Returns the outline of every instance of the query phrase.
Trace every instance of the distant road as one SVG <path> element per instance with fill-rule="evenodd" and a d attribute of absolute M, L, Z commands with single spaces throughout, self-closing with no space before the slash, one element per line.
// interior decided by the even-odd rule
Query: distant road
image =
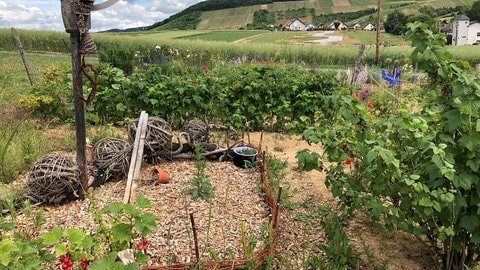
<path fill-rule="evenodd" d="M 343 40 L 343 36 L 333 35 L 328 35 L 335 32 L 322 32 L 320 33 L 316 33 L 312 35 L 315 37 L 327 37 L 321 39 L 309 41 L 307 42 L 313 43 L 317 43 L 323 45 L 325 45 L 332 42 L 340 42 Z"/>

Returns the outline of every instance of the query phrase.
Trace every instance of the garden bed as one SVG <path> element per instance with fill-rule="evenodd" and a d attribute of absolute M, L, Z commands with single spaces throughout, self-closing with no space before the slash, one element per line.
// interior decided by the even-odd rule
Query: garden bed
<path fill-rule="evenodd" d="M 179 160 L 171 162 L 163 162 L 153 165 L 143 163 L 140 178 L 136 180 L 135 194 L 146 196 L 154 206 L 145 210 L 157 217 L 157 226 L 147 238 L 149 242 L 147 253 L 150 258 L 147 265 L 156 267 L 148 269 L 163 269 L 158 267 L 192 264 L 196 262 L 194 239 L 189 215 L 193 213 L 198 240 L 201 261 L 230 261 L 241 265 L 245 260 L 245 249 L 242 240 L 246 240 L 254 248 L 253 252 L 263 252 L 269 237 L 268 225 L 271 220 L 271 209 L 261 190 L 259 170 L 250 170 L 239 168 L 229 162 L 208 162 L 205 172 L 215 189 L 214 197 L 211 203 L 201 199 L 193 200 L 191 196 L 183 192 L 187 187 L 186 183 L 195 176 L 195 161 L 187 160 Z M 96 228 L 91 211 L 97 211 L 112 202 L 122 202 L 125 190 L 125 181 L 119 182 L 109 182 L 89 192 L 86 199 L 58 206 L 43 206 L 46 220 L 39 233 L 48 231 L 57 226 L 63 229 L 70 228 L 78 228 L 92 234 Z M 169 184 L 160 184 L 151 178 L 153 169 L 160 169 L 170 174 L 171 178 Z M 30 221 L 19 215 L 17 226 L 26 226 Z M 245 230 L 242 234 L 243 221 L 245 225 Z"/>

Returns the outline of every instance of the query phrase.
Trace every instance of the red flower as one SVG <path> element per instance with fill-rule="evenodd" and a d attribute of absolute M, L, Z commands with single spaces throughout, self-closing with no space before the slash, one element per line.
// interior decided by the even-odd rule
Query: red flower
<path fill-rule="evenodd" d="M 147 248 L 149 243 L 147 239 L 145 238 L 142 239 L 142 244 L 145 248 L 146 249 Z"/>
<path fill-rule="evenodd" d="M 373 108 L 373 106 L 369 101 L 367 104 L 367 108 Z"/>
<path fill-rule="evenodd" d="M 358 93 L 355 93 L 355 98 L 358 99 L 360 98 L 360 93 L 356 92 Z"/>
<path fill-rule="evenodd" d="M 203 66 L 203 71 L 208 71 L 208 66 L 206 65 Z"/>
<path fill-rule="evenodd" d="M 344 162 L 345 165 L 349 165 L 353 162 L 353 158 L 352 157 L 348 157 Z"/>

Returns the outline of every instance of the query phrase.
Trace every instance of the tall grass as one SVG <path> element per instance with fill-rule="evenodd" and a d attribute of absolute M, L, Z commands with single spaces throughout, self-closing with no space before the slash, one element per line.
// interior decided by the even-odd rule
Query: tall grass
<path fill-rule="evenodd" d="M 55 143 L 43 134 L 42 129 L 37 126 L 32 120 L 24 120 L 15 118 L 15 116 L 11 116 L 7 118 L 11 121 L 0 121 L 0 183 L 9 183 L 15 180 L 20 174 L 22 172 L 26 171 L 31 164 L 40 156 L 55 148 Z"/>
<path fill-rule="evenodd" d="M 347 67 L 353 65 L 358 53 L 358 45 L 342 46 L 337 45 L 327 46 L 321 46 L 313 44 L 298 44 L 285 41 L 290 38 L 297 39 L 300 34 L 300 40 L 305 38 L 305 33 L 288 32 L 290 33 L 265 34 L 257 40 L 251 43 L 234 43 L 220 40 L 228 40 L 228 32 L 215 33 L 215 31 L 209 31 L 207 35 L 205 31 L 170 31 L 163 32 L 122 33 L 118 34 L 106 33 L 96 33 L 92 36 L 100 51 L 108 47 L 119 47 L 123 50 L 138 51 L 154 48 L 156 46 L 169 46 L 186 50 L 208 52 L 220 59 L 227 59 L 237 56 L 247 55 L 253 57 L 258 56 L 293 62 L 301 61 L 312 66 L 334 66 Z M 60 32 L 21 30 L 19 32 L 26 51 L 46 51 L 69 52 L 68 34 Z M 480 50 L 465 50 L 465 48 L 451 47 L 449 49 L 455 58 L 465 60 L 474 65 L 480 62 Z M 380 47 L 380 59 L 382 63 L 386 58 L 397 59 L 403 54 L 408 56 L 411 51 L 410 47 Z M 359 38 L 361 42 L 369 44 L 365 59 L 366 64 L 375 65 L 375 50 L 372 42 L 372 35 L 362 34 L 350 34 L 345 34 Z M 0 50 L 16 50 L 15 45 L 9 29 L 0 29 Z M 392 45 L 399 45 L 400 41 L 394 37 L 383 35 L 382 41 L 387 41 Z M 212 40 L 190 40 L 185 37 L 205 33 L 204 38 Z M 252 33 L 260 33 L 256 31 Z"/>
<path fill-rule="evenodd" d="M 45 52 L 61 52 L 66 53 L 70 52 L 69 36 L 66 32 L 50 31 L 27 30 L 21 29 L 17 29 L 17 32 L 20 39 L 25 50 L 32 52 L 36 51 Z M 0 28 L 0 51 L 5 50 L 9 51 L 16 50 L 16 45 L 14 40 L 12 36 L 11 29 L 4 28 Z"/>

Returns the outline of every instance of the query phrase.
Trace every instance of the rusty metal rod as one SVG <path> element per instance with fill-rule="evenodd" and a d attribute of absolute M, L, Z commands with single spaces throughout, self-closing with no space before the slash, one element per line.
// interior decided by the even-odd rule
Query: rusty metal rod
<path fill-rule="evenodd" d="M 197 262 L 198 263 L 200 263 L 200 257 L 198 245 L 198 241 L 196 229 L 194 220 L 193 213 L 190 213 L 190 219 L 192 227 L 193 233 L 194 242 L 195 248 L 195 254 Z"/>

